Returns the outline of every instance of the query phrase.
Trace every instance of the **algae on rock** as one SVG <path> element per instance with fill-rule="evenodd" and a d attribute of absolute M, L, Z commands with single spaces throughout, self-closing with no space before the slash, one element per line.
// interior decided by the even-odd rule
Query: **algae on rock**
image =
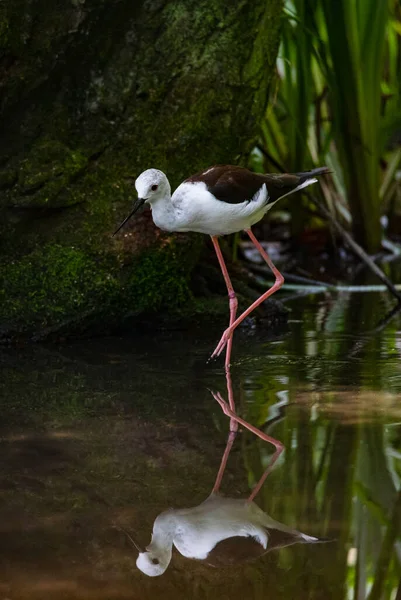
<path fill-rule="evenodd" d="M 122 321 L 129 312 L 176 308 L 190 296 L 189 276 L 198 259 L 202 237 L 195 235 L 168 236 L 155 229 L 147 212 L 138 216 L 119 238 L 111 238 L 111 233 L 128 210 L 135 193 L 132 181 L 145 168 L 156 167 L 166 171 L 173 187 L 191 173 L 215 163 L 241 162 L 247 157 L 265 108 L 278 46 L 282 0 L 244 0 L 231 4 L 221 0 L 102 0 L 85 0 L 48 3 L 43 0 L 3 0 L 0 12 L 0 65 L 3 83 L 0 89 L 1 134 L 0 151 L 0 236 L 1 260 L 0 317 L 3 331 L 36 331 L 90 313 L 105 323 Z"/>

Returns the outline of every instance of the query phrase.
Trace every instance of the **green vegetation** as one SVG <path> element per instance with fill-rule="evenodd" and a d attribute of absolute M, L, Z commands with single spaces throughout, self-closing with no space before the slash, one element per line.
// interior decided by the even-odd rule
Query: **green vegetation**
<path fill-rule="evenodd" d="M 378 251 L 381 241 L 380 215 L 388 214 L 391 219 L 398 188 L 395 177 L 401 156 L 399 145 L 395 147 L 390 139 L 401 127 L 401 59 L 400 41 L 401 19 L 399 4 L 394 0 L 379 2 L 375 0 L 295 0 L 286 3 L 282 40 L 278 61 L 279 80 L 273 102 L 262 125 L 262 148 L 267 156 L 264 168 L 280 167 L 290 170 L 303 170 L 307 167 L 328 164 L 333 170 L 332 185 L 324 184 L 323 193 L 328 204 L 346 224 L 351 221 L 355 239 L 370 252 Z M 296 220 L 299 224 L 299 212 L 296 207 Z"/>

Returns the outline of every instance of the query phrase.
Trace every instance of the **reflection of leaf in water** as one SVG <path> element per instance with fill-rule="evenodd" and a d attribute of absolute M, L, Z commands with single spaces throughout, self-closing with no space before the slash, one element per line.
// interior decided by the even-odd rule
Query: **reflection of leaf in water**
<path fill-rule="evenodd" d="M 356 494 L 361 503 L 368 508 L 369 512 L 378 520 L 381 525 L 389 525 L 389 519 L 386 513 L 381 505 L 373 499 L 369 488 L 361 483 L 362 482 L 357 481 L 354 487 Z"/>
<path fill-rule="evenodd" d="M 343 293 L 337 296 L 330 309 L 323 324 L 324 331 L 327 333 L 340 332 L 344 332 L 345 322 L 345 316 L 349 301 L 349 294 Z"/>
<path fill-rule="evenodd" d="M 391 592 L 396 585 L 399 578 L 399 572 L 398 565 L 394 568 L 393 551 L 395 542 L 401 531 L 401 491 L 399 491 L 393 507 L 391 519 L 384 536 L 379 556 L 377 561 L 376 568 L 373 580 L 373 585 L 367 600 L 380 600 L 383 596 L 383 591 L 386 586 L 387 592 Z M 400 586 L 397 593 L 397 598 L 399 598 Z"/>
<path fill-rule="evenodd" d="M 382 596 L 384 583 L 378 569 L 384 568 L 387 574 L 386 599 L 396 586 L 399 570 L 395 555 L 394 539 L 391 548 L 382 526 L 389 524 L 390 513 L 395 499 L 396 489 L 387 459 L 393 438 L 385 432 L 384 423 L 395 418 L 399 419 L 399 397 L 391 394 L 363 391 L 355 392 L 344 390 L 340 393 L 315 393 L 313 404 L 305 391 L 301 396 L 302 403 L 292 402 L 286 406 L 284 418 L 274 427 L 274 434 L 286 444 L 285 467 L 272 473 L 261 494 L 264 508 L 273 512 L 281 520 L 295 519 L 298 524 L 308 523 L 312 534 L 310 522 L 326 523 L 325 535 L 339 540 L 339 544 L 325 550 L 325 558 L 332 556 L 328 564 L 322 566 L 317 558 L 315 576 L 321 569 L 325 570 L 325 579 L 318 584 L 327 597 L 337 596 L 340 589 L 347 583 L 348 590 L 354 588 L 354 598 L 362 598 L 367 585 L 378 577 L 380 586 L 379 594 L 373 600 Z M 244 458 L 251 482 L 262 471 L 265 461 L 265 448 L 256 444 L 250 445 L 243 443 Z M 355 560 L 352 565 L 347 548 L 354 548 Z M 288 595 L 296 593 L 289 582 L 285 588 Z M 291 557 L 291 569 L 297 571 L 296 557 Z M 310 594 L 317 584 L 312 581 L 307 583 Z M 308 414 L 318 401 L 319 410 Z M 301 398 L 292 391 L 293 400 Z"/>

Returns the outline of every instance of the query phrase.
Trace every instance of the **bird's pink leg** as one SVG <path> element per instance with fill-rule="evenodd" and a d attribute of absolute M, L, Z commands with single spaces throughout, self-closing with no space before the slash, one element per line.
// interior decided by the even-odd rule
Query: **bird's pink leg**
<path fill-rule="evenodd" d="M 238 305 L 238 301 L 230 279 L 226 265 L 219 245 L 217 236 L 211 236 L 211 237 L 215 250 L 226 285 L 229 298 L 230 317 L 229 326 L 230 328 L 234 324 Z M 225 365 L 226 372 L 229 369 L 230 363 L 233 339 L 232 334 L 228 338 L 226 354 Z"/>
<path fill-rule="evenodd" d="M 233 420 L 234 420 L 265 441 L 272 444 L 276 449 L 276 450 L 267 468 L 258 482 L 248 499 L 248 502 L 252 502 L 256 496 L 258 494 L 268 475 L 272 470 L 279 457 L 284 450 L 284 445 L 279 441 L 263 432 L 246 421 L 236 415 L 236 413 L 232 411 L 228 404 L 222 398 L 220 393 L 213 393 L 214 398 L 218 401 L 222 408 L 223 412 Z M 225 459 L 224 468 L 227 461 L 228 455 L 227 453 L 227 458 Z M 215 488 L 218 481 L 216 480 Z M 232 441 L 230 448 L 231 450 Z M 219 475 L 221 468 L 220 466 Z"/>
<path fill-rule="evenodd" d="M 226 365 L 226 381 L 228 397 L 229 405 L 230 409 L 235 413 L 235 408 L 234 395 L 232 385 L 231 375 L 229 366 Z M 235 433 L 238 429 L 238 422 L 232 418 L 230 421 L 230 432 Z"/>
<path fill-rule="evenodd" d="M 230 419 L 230 430 L 225 450 L 221 462 L 220 466 L 212 492 L 216 494 L 219 490 L 226 466 L 227 462 L 238 428 L 238 422 L 234 419 Z M 231 376 L 229 366 L 226 370 L 226 380 L 229 403 L 229 406 L 233 413 L 235 413 L 235 407 Z M 218 394 L 212 391 L 211 392 L 214 397 L 219 403 Z"/>
<path fill-rule="evenodd" d="M 256 238 L 250 228 L 246 232 L 272 271 L 275 276 L 275 284 L 261 296 L 247 309 L 227 328 L 213 353 L 211 358 L 213 358 L 220 355 L 224 348 L 232 337 L 234 331 L 239 324 L 256 308 L 282 286 L 284 282 L 284 278 L 282 275 L 274 265 L 270 258 Z"/>
<path fill-rule="evenodd" d="M 218 493 L 225 470 L 230 452 L 236 436 L 236 434 L 234 431 L 230 431 L 227 442 L 226 446 L 221 462 L 220 466 L 212 492 L 213 493 Z M 213 391 L 212 394 L 215 398 L 217 400 L 216 394 Z"/>

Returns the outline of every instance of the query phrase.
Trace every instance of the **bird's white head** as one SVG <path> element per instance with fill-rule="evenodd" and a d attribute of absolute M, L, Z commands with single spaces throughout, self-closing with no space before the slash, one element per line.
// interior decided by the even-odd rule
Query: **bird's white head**
<path fill-rule="evenodd" d="M 162 575 L 166 571 L 171 559 L 171 548 L 163 550 L 154 548 L 154 550 L 148 550 L 144 552 L 140 552 L 136 562 L 137 567 L 146 575 L 153 577 Z"/>
<path fill-rule="evenodd" d="M 134 203 L 133 209 L 120 225 L 114 233 L 113 236 L 117 234 L 120 230 L 127 222 L 142 206 L 145 202 L 152 204 L 159 200 L 169 198 L 171 195 L 171 190 L 169 182 L 166 176 L 162 171 L 155 169 L 148 169 L 140 174 L 135 183 L 135 187 L 139 196 Z"/>
<path fill-rule="evenodd" d="M 157 169 L 147 169 L 146 171 L 142 172 L 136 180 L 135 185 L 138 195 L 138 199 L 140 199 L 151 204 L 159 199 L 171 195 L 171 190 L 169 182 L 165 174 L 161 171 Z"/>

